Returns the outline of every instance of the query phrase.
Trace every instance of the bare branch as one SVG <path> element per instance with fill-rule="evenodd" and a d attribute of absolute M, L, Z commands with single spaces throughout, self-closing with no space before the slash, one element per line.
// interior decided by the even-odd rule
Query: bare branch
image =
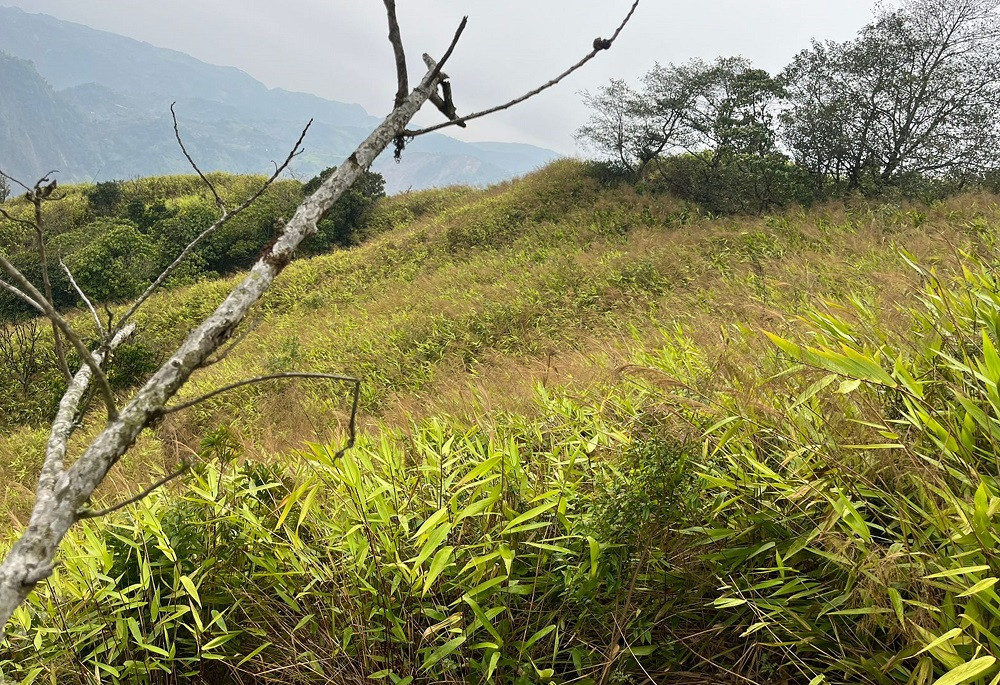
<path fill-rule="evenodd" d="M 440 81 L 441 95 L 436 92 L 432 94 L 430 100 L 441 113 L 450 120 L 455 121 L 458 126 L 465 128 L 467 124 L 457 120 L 459 119 L 455 105 L 453 101 L 452 88 L 450 82 L 446 80 L 448 76 L 440 72 L 440 65 L 437 66 L 441 77 Z M 426 53 L 423 57 L 430 67 L 433 61 Z M 463 28 L 460 25 L 459 34 Z"/>
<path fill-rule="evenodd" d="M 75 418 L 81 401 L 89 385 L 93 373 L 89 366 L 83 365 L 73 378 L 60 401 L 56 416 L 53 420 L 37 490 L 37 499 L 42 500 L 51 495 L 58 477 L 63 473 L 68 441 L 76 426 Z M 135 326 L 131 325 L 118 333 L 107 345 L 108 356 L 135 331 Z M 94 354 L 96 359 L 100 364 L 106 359 L 105 354 L 99 351 Z"/>
<path fill-rule="evenodd" d="M 117 412 L 112 391 L 105 375 L 99 364 L 81 339 L 62 316 L 58 312 L 53 305 L 4 255 L 0 252 L 0 266 L 30 298 L 40 305 L 44 314 L 52 323 L 54 328 L 60 332 L 71 342 L 78 353 L 83 363 L 90 367 L 97 381 L 107 406 L 108 418 L 112 420 L 117 417 Z"/>
<path fill-rule="evenodd" d="M 26 191 L 26 192 L 31 193 L 32 189 L 28 187 L 25 183 L 1 170 L 0 171 L 0 176 L 18 185 Z"/>
<path fill-rule="evenodd" d="M 623 21 L 609 39 L 596 38 L 592 50 L 578 62 L 556 77 L 540 86 L 519 97 L 497 106 L 422 129 L 405 131 L 403 135 L 410 138 L 433 132 L 454 125 L 460 125 L 472 120 L 500 111 L 508 109 L 529 99 L 556 85 L 570 75 L 584 66 L 601 52 L 610 48 L 631 19 L 641 0 L 635 0 L 630 10 Z"/>
<path fill-rule="evenodd" d="M 34 224 L 26 220 L 17 218 L 13 216 L 8 212 L 1 207 L 0 208 L 0 216 L 2 216 L 9 221 L 22 225 L 33 230 L 35 228 Z"/>
<path fill-rule="evenodd" d="M 409 123 L 447 77 L 441 70 L 445 60 L 450 56 L 466 24 L 464 19 L 441 64 L 428 59 L 428 71 L 420 82 L 310 196 L 303 201 L 269 247 L 241 280 L 133 396 L 119 413 L 115 409 L 111 392 L 99 363 L 52 305 L 0 252 L 0 267 L 12 276 L 14 287 L 36 302 L 80 352 L 83 361 L 105 394 L 109 410 L 109 420 L 70 467 L 61 468 L 67 438 L 74 425 L 64 417 L 73 415 L 85 389 L 74 381 L 60 408 L 64 420 L 53 428 L 55 446 L 50 455 L 45 488 L 41 488 L 26 528 L 0 563 L 0 640 L 12 614 L 38 583 L 51 575 L 60 543 L 79 518 L 105 514 L 137 501 L 177 475 L 168 476 L 122 504 L 98 513 L 83 509 L 101 483 L 146 427 L 167 413 L 178 411 L 235 388 L 279 378 L 316 378 L 354 383 L 349 440 L 336 456 L 355 444 L 361 380 L 330 374 L 287 373 L 261 377 L 235 383 L 174 407 L 166 406 L 197 371 L 231 339 L 249 313 L 289 263 L 300 244 L 318 231 L 318 222 L 394 140 L 399 141 Z M 212 191 L 224 216 L 213 227 L 217 228 L 228 213 L 216 189 L 195 165 L 180 139 L 176 115 L 172 107 L 175 134 L 187 159 Z M 241 207 L 256 200 L 298 152 L 308 125 L 284 165 L 277 167 L 271 179 Z M 573 71 L 613 42 L 638 5 L 638 0 L 612 39 L 595 41 L 594 51 Z M 163 273 L 122 320 L 126 321 L 166 277 Z M 481 113 L 450 122 L 464 121 L 485 115 Z M 112 343 L 132 327 L 117 332 Z M 537 91 L 558 83 L 560 77 Z M 178 261 L 194 248 L 187 247 Z"/>
<path fill-rule="evenodd" d="M 235 338 L 227 345 L 227 347 L 213 357 L 206 360 L 203 364 L 203 368 L 219 363 L 226 359 L 233 350 L 241 343 L 260 325 L 262 318 L 258 317 Z"/>
<path fill-rule="evenodd" d="M 276 165 L 275 171 L 259 189 L 231 212 L 225 212 L 223 216 L 197 236 L 184 248 L 178 256 L 154 281 L 133 304 L 119 321 L 119 329 L 127 323 L 138 310 L 169 277 L 191 253 L 198 244 L 249 207 L 265 192 L 284 171 L 295 157 L 301 154 L 303 141 L 314 120 L 310 119 L 302 131 L 291 151 L 280 166 Z"/>
<path fill-rule="evenodd" d="M 45 300 L 54 307 L 54 299 L 48 271 L 48 265 L 44 229 L 44 220 L 42 208 L 43 203 L 52 193 L 56 187 L 56 180 L 46 185 L 49 180 L 49 176 L 58 172 L 54 170 L 49 172 L 37 181 L 31 191 L 27 193 L 26 198 L 32 203 L 34 210 L 34 222 L 32 226 L 35 233 Z M 53 319 L 52 324 L 54 347 L 58 366 L 68 384 L 73 377 L 69 367 L 59 326 Z"/>
<path fill-rule="evenodd" d="M 94 306 L 76 281 L 69 268 L 61 258 L 59 261 L 60 265 L 67 276 L 72 286 L 83 301 L 91 313 L 95 322 L 102 341 L 106 341 L 107 335 L 99 316 Z"/>
<path fill-rule="evenodd" d="M 397 91 L 394 103 L 394 108 L 401 107 L 409 92 L 406 60 L 396 13 L 395 0 L 383 0 L 387 12 L 389 31 L 389 40 L 392 45 L 395 59 L 397 76 Z"/>
<path fill-rule="evenodd" d="M 59 170 L 53 169 L 48 172 L 38 179 L 35 184 L 33 190 L 38 190 L 41 186 L 49 181 L 50 177 L 54 174 L 59 173 Z"/>
<path fill-rule="evenodd" d="M 334 460 L 342 457 L 347 450 L 353 447 L 356 441 L 356 425 L 360 394 L 361 379 L 329 374 L 303 373 L 286 373 L 260 377 L 227 386 L 188 403 L 167 409 L 164 413 L 174 412 L 201 402 L 211 397 L 233 389 L 254 383 L 283 378 L 317 378 L 349 382 L 353 382 L 352 405 L 349 423 L 348 439 L 344 446 L 334 454 Z M 77 520 L 91 519 L 105 516 L 142 500 L 159 488 L 184 475 L 190 470 L 190 462 L 184 462 L 178 470 L 158 480 L 136 495 L 113 506 L 99 510 L 83 509 L 77 512 Z"/>
<path fill-rule="evenodd" d="M 159 415 L 167 415 L 196 405 L 218 395 L 246 386 L 271 380 L 299 378 L 332 380 L 360 384 L 361 380 L 354 377 L 333 374 L 302 372 L 285 372 L 260 376 L 233 383 L 178 405 L 163 408 L 159 411 Z"/>
<path fill-rule="evenodd" d="M 431 73 L 431 80 L 436 81 L 440 75 L 442 79 L 447 79 L 447 76 L 442 76 L 442 70 L 445 65 L 452 55 L 456 46 L 468 24 L 468 15 L 463 17 L 455 33 L 449 46 L 440 60 L 433 67 Z M 430 66 L 432 65 L 428 62 L 429 56 L 425 55 L 423 60 Z"/>
<path fill-rule="evenodd" d="M 170 104 L 170 111 L 172 116 L 175 138 L 183 153 L 190 165 L 212 193 L 216 203 L 225 218 L 226 212 L 225 204 L 214 185 L 200 169 L 186 148 L 180 134 L 178 121 L 175 110 L 176 101 Z"/>
<path fill-rule="evenodd" d="M 76 516 L 77 520 L 83 520 L 101 517 L 108 515 L 140 501 L 150 495 L 157 489 L 182 476 L 190 470 L 190 464 L 184 461 L 180 469 L 158 480 L 145 489 L 141 492 L 130 498 L 110 507 L 99 510 L 83 509 L 77 512 Z"/>
<path fill-rule="evenodd" d="M 429 98 L 433 103 L 438 98 L 436 91 L 438 84 L 447 79 L 447 75 L 443 74 L 442 69 L 452 54 L 468 23 L 468 17 L 464 15 L 450 43 L 441 60 L 436 63 L 426 52 L 422 57 L 430 72 L 425 80 L 432 88 Z M 401 132 L 394 137 L 394 158 L 398 163 L 401 158 L 401 154 L 406 144 L 406 136 Z M 436 101 L 435 106 L 440 107 Z"/>
<path fill-rule="evenodd" d="M 333 459 L 336 460 L 343 456 L 346 451 L 354 446 L 356 441 L 356 422 L 360 398 L 361 381 L 359 379 L 355 384 L 353 390 L 352 407 L 349 424 L 349 437 L 347 443 L 339 450 L 335 453 Z"/>
<path fill-rule="evenodd" d="M 0 280 L 0 288 L 4 289 L 25 302 L 37 310 L 44 315 L 45 311 L 41 304 L 40 304 L 16 287 L 9 284 L 4 281 Z"/>

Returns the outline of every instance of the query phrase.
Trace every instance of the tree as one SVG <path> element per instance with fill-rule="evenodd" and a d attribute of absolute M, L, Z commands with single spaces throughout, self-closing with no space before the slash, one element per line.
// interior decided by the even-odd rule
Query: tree
<path fill-rule="evenodd" d="M 113 213 L 121 202 L 123 194 L 122 189 L 122 182 L 113 180 L 97 183 L 87 194 L 91 210 L 96 216 L 107 216 Z"/>
<path fill-rule="evenodd" d="M 67 259 L 67 266 L 73 270 L 79 288 L 95 301 L 103 302 L 124 301 L 139 296 L 154 274 L 157 253 L 154 243 L 133 224 L 127 221 L 105 221 L 105 228 L 99 237 Z"/>
<path fill-rule="evenodd" d="M 0 176 L 0 203 L 5 202 L 10 196 L 11 192 L 9 183 L 6 178 Z"/>
<path fill-rule="evenodd" d="M 615 166 L 641 180 L 651 167 L 657 170 L 659 178 L 684 197 L 691 198 L 713 211 L 761 209 L 775 202 L 769 177 L 787 167 L 785 158 L 777 150 L 777 114 L 784 91 L 780 81 L 739 56 L 707 62 L 696 59 L 681 65 L 656 66 L 644 76 L 642 89 L 638 92 L 619 79 L 595 94 L 585 93 L 585 102 L 593 109 L 589 122 L 578 131 L 578 137 L 607 158 Z M 670 153 L 686 153 L 686 157 L 674 157 L 668 165 L 663 158 Z"/>
<path fill-rule="evenodd" d="M 658 146 L 654 138 L 646 133 L 654 126 L 645 117 L 645 105 L 642 96 L 620 79 L 613 79 L 609 84 L 595 93 L 583 92 L 584 103 L 591 109 L 591 116 L 587 123 L 577 131 L 577 138 L 610 160 L 612 165 L 622 172 L 641 176 L 642 169 L 652 157 L 651 150 Z"/>
<path fill-rule="evenodd" d="M 518 104 L 555 85 L 612 46 L 636 10 L 640 0 L 634 0 L 627 15 L 609 39 L 596 38 L 590 51 L 578 62 L 552 80 L 511 101 L 470 115 L 458 116 L 448 76 L 442 71 L 467 25 L 464 18 L 439 62 L 424 54 L 427 71 L 414 89 L 409 89 L 406 59 L 393 0 L 384 0 L 396 66 L 397 88 L 393 109 L 348 158 L 305 199 L 241 281 L 124 405 L 119 406 L 105 371 L 110 356 L 136 331 L 131 319 L 200 242 L 252 205 L 299 154 L 308 125 L 282 164 L 258 191 L 237 207 L 228 206 L 185 148 L 175 114 L 174 127 L 179 147 L 211 193 L 220 217 L 192 240 L 123 315 L 104 323 L 66 266 L 67 275 L 93 317 L 101 342 L 90 350 L 77 330 L 57 311 L 48 288 L 38 289 L 0 250 L 0 267 L 11 282 L 0 280 L 0 286 L 29 304 L 51 322 L 56 339 L 73 348 L 83 363 L 71 374 L 62 356 L 67 385 L 52 426 L 36 490 L 36 500 L 26 529 L 0 564 L 0 640 L 8 619 L 33 588 L 52 573 L 58 546 L 70 527 L 82 519 L 102 515 L 135 501 L 184 472 L 185 468 L 155 483 L 126 502 L 104 510 L 88 510 L 87 501 L 112 468 L 128 450 L 142 430 L 164 416 L 231 389 L 276 378 L 318 377 L 352 382 L 356 410 L 360 380 L 331 374 L 287 373 L 249 379 L 185 403 L 168 404 L 195 371 L 214 363 L 226 342 L 239 343 L 237 330 L 249 311 L 287 265 L 302 242 L 317 232 L 319 222 L 389 144 L 394 143 L 397 156 L 403 152 L 407 140 L 452 125 L 460 125 Z M 69 465 L 69 439 L 77 424 L 77 416 L 87 409 L 87 388 L 94 383 L 108 418 L 103 429 Z M 40 206 L 51 191 L 47 176 L 30 186 L 3 175 L 22 186 L 35 203 L 39 252 L 46 252 Z M 429 99 L 447 118 L 447 122 L 415 131 L 407 128 L 408 123 Z M 353 444 L 353 420 L 346 448 Z"/>
<path fill-rule="evenodd" d="M 783 117 L 784 140 L 798 162 L 816 175 L 819 186 L 829 179 L 844 183 L 848 189 L 875 188 L 898 182 L 910 174 L 939 175 L 958 169 L 979 170 L 996 164 L 1000 130 L 996 104 L 1000 99 L 1000 0 L 909 0 L 902 8 L 883 12 L 853 40 L 843 43 L 817 43 L 797 56 L 784 73 L 791 105 Z"/>

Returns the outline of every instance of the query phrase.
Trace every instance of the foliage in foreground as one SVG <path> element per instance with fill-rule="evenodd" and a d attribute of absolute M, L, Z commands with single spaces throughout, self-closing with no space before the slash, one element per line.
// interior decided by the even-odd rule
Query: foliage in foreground
<path fill-rule="evenodd" d="M 773 336 L 779 355 L 731 371 L 680 334 L 670 334 L 662 348 L 638 350 L 627 376 L 582 398 L 538 388 L 539 418 L 498 414 L 477 428 L 432 418 L 404 433 L 387 431 L 334 460 L 335 445 L 302 453 L 294 469 L 240 465 L 224 432 L 205 441 L 202 467 L 177 497 L 160 493 L 123 516 L 82 525 L 67 545 L 64 568 L 17 613 L 3 672 L 27 682 L 282 682 L 356 682 L 365 677 L 392 682 L 723 682 L 983 684 L 1000 680 L 1000 596 L 996 594 L 1000 496 L 997 479 L 1000 432 L 1000 280 L 993 262 L 966 257 L 964 274 L 950 282 L 918 266 L 926 287 L 908 314 L 913 332 L 897 337 L 880 325 L 883 314 L 858 301 L 807 316 L 814 332 L 806 345 Z M 747 331 L 729 346 L 752 344 Z"/>

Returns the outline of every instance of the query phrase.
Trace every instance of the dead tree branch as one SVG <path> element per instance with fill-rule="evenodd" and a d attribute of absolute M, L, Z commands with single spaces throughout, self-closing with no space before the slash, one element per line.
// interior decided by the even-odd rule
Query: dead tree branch
<path fill-rule="evenodd" d="M 594 40 L 592 50 L 579 61 L 556 77 L 519 97 L 497 106 L 460 117 L 432 126 L 416 130 L 408 130 L 404 132 L 404 136 L 411 138 L 430 133 L 454 125 L 462 125 L 470 121 L 501 111 L 508 109 L 533 97 L 556 85 L 593 59 L 602 51 L 610 49 L 634 14 L 641 0 L 635 0 L 625 18 L 609 39 L 598 38 Z"/>
<path fill-rule="evenodd" d="M 90 383 L 93 372 L 89 366 L 84 364 L 72 379 L 60 402 L 47 444 L 45 457 L 37 491 L 37 499 L 41 501 L 51 496 L 59 477 L 65 471 L 65 459 L 69 439 L 75 429 L 77 410 Z M 114 338 L 107 343 L 107 355 L 112 352 L 134 332 L 136 326 L 132 325 L 117 333 Z M 105 361 L 106 355 L 99 351 L 94 355 L 98 365 Z"/>
<path fill-rule="evenodd" d="M 0 280 L 0 288 L 2 288 L 31 306 L 44 315 L 46 310 L 41 305 L 26 294 L 26 293 L 2 280 Z"/>
<path fill-rule="evenodd" d="M 0 176 L 16 184 L 26 191 L 26 192 L 30 193 L 32 189 L 18 179 L 0 170 Z"/>
<path fill-rule="evenodd" d="M 175 138 L 182 152 L 190 165 L 208 188 L 211 192 L 215 200 L 217 206 L 225 217 L 226 213 L 226 206 L 215 186 L 201 170 L 187 150 L 180 134 L 178 121 L 175 110 L 176 102 L 170 104 L 170 110 L 172 117 Z"/>
<path fill-rule="evenodd" d="M 23 292 L 22 296 L 27 302 L 37 304 L 47 318 L 51 321 L 55 331 L 62 334 L 75 348 L 83 363 L 89 366 L 94 375 L 105 402 L 109 419 L 112 420 L 117 417 L 117 411 L 112 391 L 105 375 L 98 362 L 79 336 L 58 312 L 53 304 L 0 252 L 0 266 Z"/>
<path fill-rule="evenodd" d="M 317 222 L 406 126 L 438 85 L 431 69 L 400 107 L 393 111 L 296 211 L 272 246 L 210 316 L 191 332 L 174 354 L 152 376 L 125 407 L 113 417 L 73 464 L 55 476 L 56 484 L 50 496 L 37 500 L 26 529 L 0 565 L 0 626 L 5 626 L 16 607 L 25 599 L 35 585 L 51 573 L 58 545 L 69 529 L 78 519 L 79 512 L 109 471 L 129 448 L 143 429 L 159 416 L 167 403 L 212 354 L 229 339 L 250 310 L 291 260 L 295 249 L 317 230 Z"/>
<path fill-rule="evenodd" d="M 241 343 L 260 325 L 262 319 L 259 315 L 237 336 L 230 341 L 225 348 L 219 351 L 215 355 L 204 362 L 203 368 L 219 363 L 226 359 L 233 350 Z"/>
<path fill-rule="evenodd" d="M 403 47 L 396 11 L 395 0 L 383 0 L 387 12 L 389 32 L 389 40 L 393 49 L 397 75 L 397 91 L 394 103 L 394 108 L 400 107 L 405 100 L 409 91 L 405 51 Z"/>
<path fill-rule="evenodd" d="M 107 336 L 101 320 L 93 304 L 76 281 L 69 267 L 60 259 L 59 263 L 69 280 L 76 293 L 77 293 L 91 313 L 102 341 L 105 341 Z"/>
<path fill-rule="evenodd" d="M 285 170 L 294 158 L 301 154 L 303 141 L 314 120 L 310 119 L 300 134 L 290 153 L 286 157 L 281 165 L 277 165 L 274 172 L 261 187 L 242 203 L 231 211 L 227 211 L 222 204 L 222 217 L 203 231 L 190 242 L 173 261 L 140 296 L 120 320 L 118 325 L 119 329 L 126 324 L 152 295 L 169 277 L 203 240 L 251 206 L 277 179 Z M 177 130 L 175 117 L 175 132 L 182 149 L 196 171 L 197 167 L 184 148 Z"/>
<path fill-rule="evenodd" d="M 37 252 L 39 257 L 44 299 L 49 303 L 54 303 L 49 273 L 44 231 L 43 202 L 53 199 L 52 194 L 57 186 L 57 182 L 48 178 L 57 171 L 53 170 L 41 178 L 30 188 L 19 180 L 1 171 L 0 176 L 17 184 L 26 190 L 25 199 L 32 204 L 34 212 L 34 222 L 17 218 L 0 208 L 0 215 L 13 222 L 31 229 L 35 235 Z M 52 326 L 54 348 L 58 367 L 68 383 L 72 376 L 66 358 L 65 350 L 59 327 L 53 319 Z M 33 307 L 40 303 L 37 297 L 34 302 L 26 299 Z"/>
<path fill-rule="evenodd" d="M 34 230 L 35 226 L 29 221 L 12 216 L 11 214 L 1 207 L 0 208 L 0 216 L 2 216 L 9 221 L 26 227 Z"/>

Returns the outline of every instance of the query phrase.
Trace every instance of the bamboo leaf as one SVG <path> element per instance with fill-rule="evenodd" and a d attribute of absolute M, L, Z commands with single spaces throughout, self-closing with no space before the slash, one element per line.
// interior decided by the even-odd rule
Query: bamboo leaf
<path fill-rule="evenodd" d="M 422 595 L 426 595 L 434 582 L 449 565 L 454 548 L 453 546 L 447 546 L 442 548 L 435 554 L 426 577 L 423 588 Z"/>
<path fill-rule="evenodd" d="M 996 661 L 996 658 L 992 656 L 985 656 L 965 663 L 951 670 L 946 674 L 935 681 L 933 685 L 962 685 L 978 677 L 991 669 Z"/>
<path fill-rule="evenodd" d="M 502 532 L 506 533 L 510 532 L 514 528 L 541 515 L 555 507 L 558 501 L 552 501 L 533 508 L 512 520 Z"/>
<path fill-rule="evenodd" d="M 441 660 L 450 654 L 463 644 L 466 640 L 466 636 L 460 636 L 449 641 L 431 652 L 425 660 L 422 666 L 423 670 L 428 670 Z"/>

